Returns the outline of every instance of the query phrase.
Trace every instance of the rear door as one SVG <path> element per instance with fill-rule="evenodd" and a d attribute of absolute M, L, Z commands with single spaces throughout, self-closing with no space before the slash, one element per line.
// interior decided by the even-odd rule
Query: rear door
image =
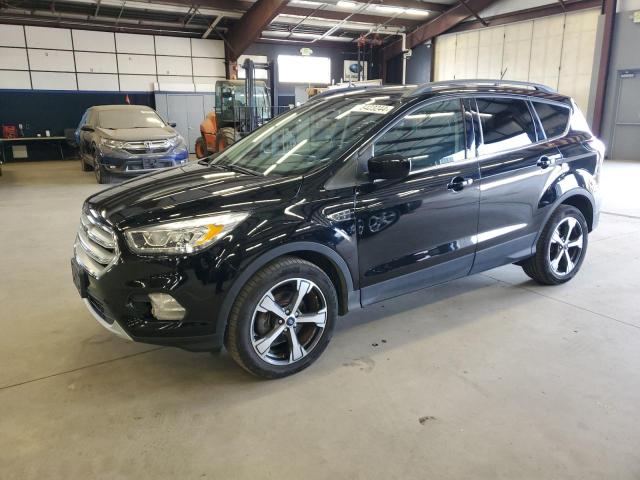
<path fill-rule="evenodd" d="M 401 180 L 378 180 L 358 186 L 356 196 L 356 224 L 358 236 L 358 253 L 362 304 L 368 304 L 468 274 L 473 262 L 477 229 L 479 203 L 478 168 L 475 158 L 470 158 L 466 142 L 466 133 L 473 125 L 464 121 L 461 99 L 430 101 L 409 112 L 374 140 L 368 156 L 386 154 L 402 155 L 412 161 L 411 175 Z"/>
<path fill-rule="evenodd" d="M 478 158 L 480 170 L 480 210 L 477 241 L 477 251 L 473 272 L 481 271 L 518 260 L 529 256 L 546 211 L 542 196 L 550 176 L 557 172 L 561 158 L 559 151 L 552 141 L 547 141 L 534 116 L 535 112 L 526 98 L 503 96 L 475 98 L 475 113 L 481 128 L 478 150 Z"/>

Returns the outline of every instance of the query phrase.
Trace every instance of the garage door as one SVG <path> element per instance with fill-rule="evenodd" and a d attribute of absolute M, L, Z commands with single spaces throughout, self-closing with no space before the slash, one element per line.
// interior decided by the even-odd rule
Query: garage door
<path fill-rule="evenodd" d="M 595 48 L 597 24 L 599 9 L 591 9 L 502 26 L 440 36 L 436 41 L 434 79 L 439 80 L 474 78 L 485 78 L 539 82 L 548 85 L 562 93 L 572 96 L 583 111 L 587 109 Z"/>

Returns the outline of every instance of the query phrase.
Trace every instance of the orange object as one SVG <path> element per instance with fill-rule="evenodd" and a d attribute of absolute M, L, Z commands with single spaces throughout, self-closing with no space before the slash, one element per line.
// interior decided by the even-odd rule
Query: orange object
<path fill-rule="evenodd" d="M 5 138 L 17 138 L 17 129 L 15 125 L 3 125 L 2 128 L 2 137 Z"/>

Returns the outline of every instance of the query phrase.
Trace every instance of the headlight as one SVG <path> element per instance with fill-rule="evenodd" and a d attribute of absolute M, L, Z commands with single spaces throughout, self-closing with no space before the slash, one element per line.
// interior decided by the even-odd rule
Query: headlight
<path fill-rule="evenodd" d="M 144 228 L 125 231 L 126 241 L 133 252 L 144 254 L 155 253 L 178 254 L 195 252 L 211 245 L 233 229 L 247 217 L 248 213 L 228 213 L 218 215 L 177 222 L 155 225 Z"/>
<path fill-rule="evenodd" d="M 167 139 L 167 142 L 173 147 L 183 144 L 184 144 L 184 141 L 180 135 Z"/>
<path fill-rule="evenodd" d="M 121 149 L 125 147 L 126 142 L 121 141 L 102 138 L 100 142 L 103 145 L 109 148 L 117 149 Z"/>

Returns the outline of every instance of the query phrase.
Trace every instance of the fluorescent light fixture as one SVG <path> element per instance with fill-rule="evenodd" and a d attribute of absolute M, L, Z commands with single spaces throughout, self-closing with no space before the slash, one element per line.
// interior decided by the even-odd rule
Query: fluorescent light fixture
<path fill-rule="evenodd" d="M 318 7 L 322 5 L 322 3 L 320 2 L 311 1 L 307 0 L 292 0 L 288 3 L 299 5 L 313 7 Z"/>
<path fill-rule="evenodd" d="M 381 5 L 376 5 L 375 8 L 376 10 L 387 13 L 404 13 L 405 9 L 400 7 Z"/>
<path fill-rule="evenodd" d="M 410 15 L 419 16 L 423 16 L 425 17 L 430 15 L 430 12 L 426 10 L 421 10 L 419 9 L 407 8 L 404 13 Z"/>
<path fill-rule="evenodd" d="M 356 2 L 341 0 L 339 0 L 336 5 L 337 7 L 341 8 L 354 9 L 359 7 L 359 6 Z"/>

